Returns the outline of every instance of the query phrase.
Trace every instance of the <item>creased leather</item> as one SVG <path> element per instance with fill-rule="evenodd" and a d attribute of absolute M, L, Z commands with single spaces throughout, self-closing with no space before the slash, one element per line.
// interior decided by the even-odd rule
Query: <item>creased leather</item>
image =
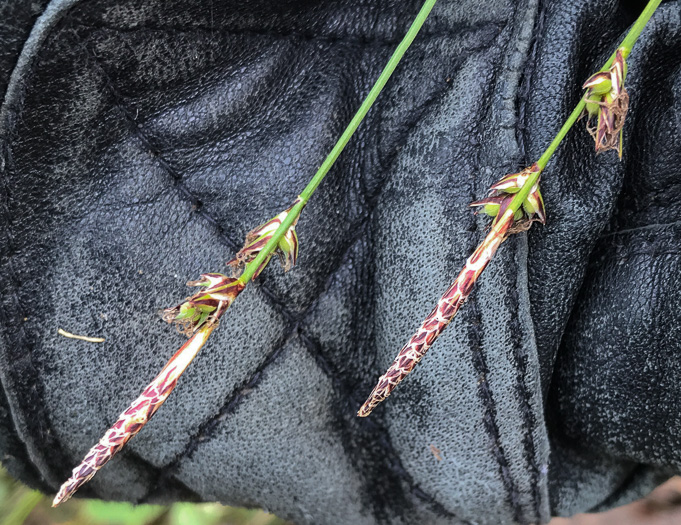
<path fill-rule="evenodd" d="M 440 1 L 371 112 L 301 217 L 299 264 L 285 276 L 274 264 L 241 295 L 155 419 L 83 491 L 83 495 L 136 502 L 211 501 L 266 508 L 297 523 L 529 523 L 630 500 L 679 468 L 679 255 L 680 2 L 664 2 L 631 55 L 627 83 L 632 99 L 622 163 L 611 154 L 594 157 L 591 138 L 582 128 L 572 132 L 547 169 L 541 183 L 550 222 L 507 240 L 462 311 L 411 377 L 367 420 L 354 414 L 378 377 L 484 235 L 489 220 L 473 216 L 467 203 L 484 196 L 490 183 L 535 161 L 579 98 L 581 82 L 608 57 L 639 12 L 634 2 Z M 0 299 L 1 447 L 5 465 L 20 479 L 52 491 L 183 341 L 156 314 L 189 293 L 183 283 L 207 271 L 223 271 L 249 230 L 289 206 L 341 133 L 420 7 L 417 1 L 252 2 L 150 1 L 136 3 L 71 0 L 45 4 L 11 1 L 1 8 L 15 24 L 0 22 L 0 85 L 4 99 L 0 115 Z M 99 345 L 60 338 L 57 328 L 107 338 Z"/>

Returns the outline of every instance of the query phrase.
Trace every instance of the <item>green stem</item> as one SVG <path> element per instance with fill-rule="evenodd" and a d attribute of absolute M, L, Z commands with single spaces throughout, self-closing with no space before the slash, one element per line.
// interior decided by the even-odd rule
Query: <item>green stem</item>
<path fill-rule="evenodd" d="M 259 253 L 255 259 L 246 266 L 239 280 L 245 284 L 252 278 L 258 268 L 277 247 L 278 242 L 299 216 L 302 209 L 329 171 L 372 106 L 421 28 L 437 0 L 426 0 L 403 39 L 399 44 L 364 101 L 333 148 L 308 184 L 301 193 L 298 200 L 266 245 Z"/>
<path fill-rule="evenodd" d="M 574 109 L 557 134 L 537 162 L 540 170 L 544 169 L 555 151 L 576 121 L 578 120 L 585 107 L 586 102 L 583 97 Z"/>
<path fill-rule="evenodd" d="M 543 169 L 544 169 L 557 148 L 581 114 L 585 107 L 586 102 L 583 97 L 572 112 L 548 147 L 541 156 L 537 162 L 540 170 L 532 175 L 528 179 L 519 192 L 514 197 L 509 206 L 514 212 L 518 210 L 529 194 L 532 188 L 539 178 Z M 654 12 L 660 4 L 662 0 L 650 0 L 617 49 L 622 49 L 624 59 L 628 56 L 641 33 Z M 608 70 L 612 64 L 615 57 L 615 51 L 605 64 L 600 71 Z"/>
<path fill-rule="evenodd" d="M 623 49 L 624 58 L 627 58 L 646 24 L 660 4 L 662 0 L 650 0 L 619 47 Z M 608 63 L 605 68 L 609 67 L 611 65 L 614 58 L 614 52 Z"/>

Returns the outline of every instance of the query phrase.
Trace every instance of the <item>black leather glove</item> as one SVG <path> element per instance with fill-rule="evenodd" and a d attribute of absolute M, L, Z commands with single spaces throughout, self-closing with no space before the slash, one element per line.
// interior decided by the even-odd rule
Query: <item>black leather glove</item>
<path fill-rule="evenodd" d="M 613 152 L 594 156 L 592 140 L 580 124 L 570 134 L 542 176 L 548 223 L 506 241 L 461 312 L 411 377 L 367 420 L 354 415 L 376 380 L 455 276 L 490 224 L 467 207 L 500 177 L 534 163 L 581 96 L 580 84 L 606 61 L 644 5 L 642 1 L 440 1 L 370 114 L 301 217 L 298 227 L 301 249 L 298 265 L 286 276 L 273 264 L 240 296 L 156 418 L 82 491 L 83 495 L 136 502 L 209 501 L 263 507 L 298 523 L 530 523 L 631 500 L 681 467 L 680 259 L 681 219 L 681 1 L 663 3 L 631 54 L 626 82 L 631 98 L 622 163 Z M 420 7 L 420 1 L 280 1 L 223 2 L 150 0 L 144 2 L 10 1 L 0 5 L 0 290 L 0 381 L 0 448 L 3 462 L 18 478 L 51 493 L 184 340 L 156 315 L 190 293 L 183 283 L 207 271 L 222 272 L 249 230 L 288 207 L 340 135 Z M 58 329 L 107 338 L 101 345 L 56 335 Z"/>

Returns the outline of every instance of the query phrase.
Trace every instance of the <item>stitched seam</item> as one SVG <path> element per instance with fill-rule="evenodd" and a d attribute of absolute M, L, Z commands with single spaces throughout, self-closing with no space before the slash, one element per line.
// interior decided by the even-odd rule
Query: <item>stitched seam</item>
<path fill-rule="evenodd" d="M 452 512 L 448 510 L 431 495 L 422 490 L 402 464 L 400 457 L 395 450 L 386 427 L 378 422 L 380 417 L 376 413 L 370 418 L 360 418 L 359 424 L 365 428 L 370 428 L 381 437 L 376 441 L 382 449 L 390 471 L 409 486 L 410 491 L 413 496 L 430 505 L 436 514 L 444 517 L 455 518 L 465 525 L 469 525 L 468 521 L 459 518 Z M 298 331 L 305 347 L 315 360 L 324 373 L 330 378 L 334 386 L 334 391 L 343 399 L 350 400 L 354 406 L 360 406 L 364 399 L 357 398 L 358 392 L 351 388 L 346 388 L 331 364 L 324 355 L 321 345 L 312 338 L 306 331 L 306 326 L 302 323 Z M 398 152 L 407 140 L 411 132 L 422 120 L 423 116 L 433 104 L 439 100 L 450 86 L 446 86 L 435 94 L 420 107 L 418 113 L 406 126 L 401 139 L 397 141 L 393 149 Z M 373 194 L 367 201 L 369 209 L 367 214 L 361 225 L 357 229 L 358 233 L 346 253 L 352 248 L 357 240 L 361 239 L 365 228 L 369 223 L 380 197 L 389 177 L 385 176 L 379 183 Z M 382 166 L 380 154 L 378 160 L 381 171 L 389 173 L 397 158 L 394 154 L 388 157 L 392 158 L 387 167 Z M 334 271 L 329 277 L 333 277 Z"/>
<path fill-rule="evenodd" d="M 483 423 L 486 432 L 491 442 L 491 453 L 498 466 L 501 481 L 506 493 L 506 500 L 510 504 L 515 522 L 522 522 L 522 511 L 520 503 L 520 497 L 511 473 L 501 441 L 499 428 L 496 419 L 497 410 L 495 401 L 487 378 L 489 371 L 483 346 L 482 317 L 477 304 L 477 290 L 474 289 L 468 300 L 467 314 L 470 318 L 467 329 L 471 353 L 471 362 L 478 378 L 477 385 L 478 396 L 482 403 L 484 412 Z M 471 182 L 472 200 L 476 199 L 479 177 L 475 176 Z M 471 231 L 478 231 L 478 223 L 472 215 L 469 222 Z M 477 241 L 473 241 L 467 252 L 471 253 L 477 248 Z M 482 96 L 488 98 L 494 82 L 490 82 L 488 89 Z M 474 132 L 481 136 L 481 122 L 478 122 Z M 498 72 L 494 68 L 493 73 L 495 80 Z"/>
<path fill-rule="evenodd" d="M 430 505 L 437 515 L 452 518 L 457 518 L 455 514 L 448 510 L 431 495 L 422 490 L 414 481 L 412 476 L 404 468 L 400 459 L 393 446 L 386 428 L 378 423 L 378 415 L 371 418 L 360 418 L 360 425 L 377 430 L 380 437 L 377 442 L 383 450 L 383 457 L 387 460 L 389 469 L 409 486 L 412 495 Z M 298 329 L 301 340 L 320 368 L 331 380 L 335 391 L 341 399 L 351 400 L 354 406 L 359 406 L 363 400 L 358 398 L 355 390 L 347 388 L 339 379 L 339 375 L 325 357 L 321 346 L 307 333 L 305 324 L 301 322 Z M 340 259 L 342 261 L 358 240 L 362 238 L 365 229 L 371 218 L 388 179 L 387 175 L 380 182 L 374 193 L 367 201 L 369 209 L 365 218 L 357 228 L 357 233 L 351 242 L 348 248 Z M 401 140 L 397 141 L 394 150 L 399 151 L 408 138 L 411 132 L 421 121 L 423 116 L 434 103 L 448 90 L 448 86 L 436 93 L 419 108 L 419 112 L 407 126 Z M 390 167 L 397 157 L 393 155 L 389 167 L 380 166 L 381 171 L 390 171 Z M 329 276 L 330 280 L 337 270 L 333 270 Z M 461 523 L 468 524 L 466 520 L 458 518 Z M 348 424 L 344 419 L 345 428 Z"/>
<path fill-rule="evenodd" d="M 381 436 L 380 442 L 384 451 L 386 461 L 389 469 L 409 486 L 412 495 L 430 505 L 437 514 L 443 517 L 457 518 L 455 514 L 447 509 L 432 496 L 423 491 L 410 474 L 404 468 L 400 458 L 390 440 L 388 431 L 384 424 L 378 423 L 379 419 L 375 416 L 370 418 L 358 418 L 358 424 Z M 358 397 L 358 391 L 347 387 L 341 379 L 339 374 L 325 357 L 320 344 L 306 333 L 304 323 L 299 331 L 300 339 L 310 354 L 334 384 L 334 390 L 340 398 L 349 400 L 355 406 L 360 406 L 363 400 Z M 460 522 L 469 525 L 468 521 L 458 518 Z"/>
<path fill-rule="evenodd" d="M 191 437 L 186 447 L 162 470 L 160 475 L 147 494 L 140 498 L 140 502 L 144 502 L 150 498 L 154 489 L 164 483 L 172 475 L 174 470 L 184 458 L 192 455 L 200 443 L 210 438 L 218 424 L 229 414 L 233 412 L 246 394 L 257 385 L 262 375 L 262 371 L 271 364 L 279 357 L 286 342 L 297 325 L 293 325 L 287 331 L 283 341 L 274 348 L 256 369 L 254 373 L 239 387 L 234 390 L 226 402 L 216 414 L 202 423 L 195 434 Z M 88 47 L 84 46 L 86 53 L 101 72 L 105 82 L 111 93 L 116 106 L 130 123 L 132 132 L 146 148 L 148 152 L 171 178 L 175 186 L 190 202 L 195 212 L 203 217 L 214 226 L 220 239 L 236 251 L 238 246 L 225 233 L 216 220 L 201 209 L 200 201 L 195 197 L 182 181 L 181 176 L 170 166 L 136 125 L 132 114 L 125 105 L 122 98 L 106 71 Z M 273 304 L 278 306 L 277 310 L 289 321 L 296 316 L 281 306 L 281 301 L 275 302 L 273 299 Z M 272 298 L 277 298 L 275 294 L 269 291 L 268 296 Z M 262 284 L 259 288 L 263 289 Z"/>
<path fill-rule="evenodd" d="M 173 477 L 173 485 L 167 483 L 164 491 L 159 494 L 162 496 L 167 494 L 169 488 L 174 486 L 183 492 L 182 500 L 197 503 L 203 502 L 201 496 L 184 483 L 183 481 Z M 144 470 L 155 473 L 156 481 L 160 478 L 162 470 L 151 463 L 132 449 L 126 448 L 125 456 L 136 463 L 141 464 Z M 135 504 L 139 504 L 148 503 L 148 498 L 152 497 L 151 490 L 148 490 L 142 497 L 138 498 Z M 150 485 L 155 488 L 155 482 Z M 103 496 L 98 497 L 103 498 Z"/>
<path fill-rule="evenodd" d="M 525 380 L 527 372 L 527 356 L 522 353 L 521 329 L 519 319 L 513 312 L 518 312 L 520 300 L 517 286 L 512 286 L 510 294 L 510 309 L 512 313 L 509 328 L 511 336 L 513 357 L 516 364 L 516 384 L 514 389 L 520 403 L 520 409 L 523 419 L 523 441 L 524 455 L 530 469 L 533 509 L 536 520 L 541 521 L 541 493 L 539 489 L 539 477 L 540 471 L 536 459 L 536 449 L 532 431 L 536 426 L 537 422 L 531 404 L 531 395 L 528 390 Z M 527 148 L 528 138 L 528 119 L 527 108 L 532 81 L 537 65 L 538 49 L 543 37 L 547 3 L 542 0 L 538 0 L 538 11 L 533 30 L 533 40 L 530 45 L 530 52 L 526 59 L 517 97 L 518 103 L 518 117 L 516 121 L 516 140 L 525 165 L 529 164 Z M 514 243 L 514 261 L 517 261 L 517 243 Z M 516 263 L 516 276 L 518 275 Z"/>
<path fill-rule="evenodd" d="M 525 61 L 517 96 L 518 115 L 515 126 L 516 132 L 516 143 L 518 144 L 523 161 L 523 165 L 527 166 L 530 162 L 527 151 L 528 135 L 528 122 L 529 118 L 527 110 L 531 87 L 537 64 L 538 49 L 543 36 L 547 5 L 543 0 L 538 0 L 538 12 L 533 31 L 533 37 L 530 45 L 531 50 Z"/>
<path fill-rule="evenodd" d="M 540 510 L 541 497 L 538 483 L 540 470 L 536 461 L 536 451 L 533 434 L 533 430 L 536 426 L 536 418 L 532 408 L 531 396 L 525 381 L 528 371 L 528 356 L 523 352 L 522 337 L 523 331 L 518 317 L 515 313 L 519 311 L 520 305 L 518 286 L 511 286 L 508 298 L 510 315 L 508 325 L 511 341 L 513 359 L 515 363 L 516 373 L 516 382 L 514 386 L 515 394 L 519 401 L 521 414 L 523 421 L 523 436 L 522 440 L 525 459 L 529 467 L 531 479 L 531 492 L 534 514 L 537 521 L 541 521 Z M 517 256 L 517 242 L 513 242 L 513 261 Z M 515 273 L 516 278 L 519 273 Z"/>
<path fill-rule="evenodd" d="M 174 177 L 178 174 L 169 166 L 166 166 L 166 171 L 178 182 L 177 186 L 190 200 L 195 205 L 200 205 L 200 204 L 182 182 L 180 176 Z M 201 214 L 208 220 L 218 228 L 220 228 L 213 218 L 206 214 Z M 234 245 L 222 231 L 221 236 L 226 242 L 232 246 Z M 139 139 L 144 142 L 146 138 L 141 132 L 138 136 Z M 147 142 L 151 152 L 153 153 L 153 149 L 151 149 L 151 145 Z M 282 312 L 290 313 L 282 307 Z M 159 163 L 165 162 L 164 160 L 159 158 Z M 121 104 L 120 109 L 126 109 Z M 276 297 L 273 293 L 271 297 Z M 268 290 L 266 288 L 262 287 L 264 290 Z"/>
<path fill-rule="evenodd" d="M 498 464 L 501 481 L 506 493 L 506 499 L 512 510 L 515 522 L 523 522 L 520 497 L 511 473 L 500 438 L 500 433 L 496 419 L 497 410 L 492 391 L 488 383 L 487 376 L 489 371 L 484 350 L 482 344 L 482 319 L 477 302 L 477 292 L 474 288 L 467 302 L 467 314 L 470 318 L 467 329 L 470 345 L 472 365 L 478 377 L 477 392 L 484 408 L 483 424 L 492 446 L 491 455 Z M 474 177 L 471 183 L 471 201 L 475 200 L 477 195 L 477 185 L 479 178 L 474 170 Z M 470 231 L 477 232 L 478 226 L 475 216 L 471 215 L 469 223 Z M 472 253 L 477 248 L 477 239 L 470 244 L 468 253 Z M 488 99 L 493 82 L 490 82 L 487 91 L 480 95 Z M 477 136 L 483 136 L 480 129 L 481 123 L 480 120 L 474 130 Z M 494 68 L 494 79 L 498 72 Z M 476 158 L 476 164 L 479 165 L 479 158 Z M 475 152 L 479 157 L 480 149 Z"/>
<path fill-rule="evenodd" d="M 209 436 L 201 430 L 210 427 L 211 433 L 217 425 L 217 421 L 213 426 L 213 421 L 218 419 L 222 421 L 228 413 L 233 413 L 238 404 L 244 396 L 257 386 L 265 368 L 275 361 L 283 347 L 291 338 L 294 333 L 301 330 L 302 322 L 318 303 L 323 294 L 320 294 L 301 315 L 296 315 L 285 308 L 281 299 L 269 288 L 262 284 L 256 287 L 267 296 L 271 304 L 290 324 L 281 342 L 276 344 L 273 351 L 242 386 L 236 389 L 217 414 L 201 424 L 197 433 L 191 437 L 185 449 L 176 455 L 172 461 L 163 467 L 164 473 L 160 477 L 166 479 L 173 475 L 173 471 L 178 467 L 181 460 L 185 457 L 191 457 L 200 442 L 205 442 Z M 163 492 L 160 487 L 161 480 L 157 480 L 153 485 L 153 489 L 141 499 L 140 503 L 148 500 L 152 496 L 151 491 Z M 349 252 L 357 241 L 362 237 L 358 235 L 348 248 L 345 253 Z M 244 391 L 238 399 L 233 399 L 240 389 Z M 198 435 L 203 433 L 206 437 L 202 439 L 195 439 Z M 341 267 L 345 254 L 339 258 Z M 332 276 L 338 269 L 334 269 L 331 273 Z M 322 371 L 328 375 L 328 369 Z"/>
<path fill-rule="evenodd" d="M 151 492 L 157 490 L 161 493 L 160 486 L 162 481 L 174 475 L 173 471 L 177 469 L 182 459 L 191 457 L 200 443 L 204 442 L 211 438 L 219 422 L 225 419 L 227 415 L 234 412 L 242 399 L 252 390 L 256 388 L 262 376 L 262 372 L 279 357 L 285 345 L 300 328 L 302 322 L 318 303 L 322 296 L 321 294 L 310 304 L 302 314 L 296 315 L 283 306 L 283 301 L 270 289 L 262 284 L 257 286 L 270 300 L 271 304 L 290 324 L 280 342 L 276 344 L 274 349 L 256 369 L 249 379 L 243 382 L 241 386 L 235 389 L 218 413 L 199 425 L 199 430 L 189 440 L 183 451 L 177 454 L 173 460 L 163 467 L 163 473 L 153 485 L 153 489 L 145 496 L 141 498 L 140 503 L 145 501 L 152 496 Z M 361 237 L 357 236 L 356 240 L 348 247 L 345 253 L 349 252 L 355 244 Z M 339 268 L 344 258 L 345 254 L 339 258 Z M 338 269 L 334 269 L 331 273 L 333 275 Z"/>
<path fill-rule="evenodd" d="M 283 348 L 295 332 L 301 330 L 301 323 L 314 308 L 321 298 L 321 293 L 302 314 L 296 315 L 284 307 L 283 302 L 271 289 L 261 284 L 258 288 L 270 299 L 271 305 L 291 324 L 283 337 L 281 343 L 275 344 L 275 348 L 258 367 L 248 380 L 235 390 L 217 414 L 200 424 L 198 432 L 192 436 L 182 452 L 178 453 L 172 461 L 163 467 L 163 472 L 160 477 L 153 485 L 153 489 L 139 501 L 143 502 L 152 496 L 152 491 L 162 492 L 159 485 L 172 476 L 182 460 L 191 457 L 200 443 L 204 442 L 211 438 L 219 422 L 225 419 L 227 415 L 234 412 L 242 399 L 252 390 L 257 387 L 262 376 L 262 372 L 279 357 Z M 356 242 L 361 239 L 361 235 L 357 235 L 345 252 L 339 259 L 339 267 L 341 266 L 346 254 L 350 251 Z M 329 374 L 328 369 L 321 369 L 325 374 Z M 332 271 L 331 275 L 335 274 L 337 268 Z"/>
<path fill-rule="evenodd" d="M 355 37 L 344 35 L 322 35 L 308 32 L 286 31 L 261 31 L 243 28 L 220 28 L 216 29 L 203 26 L 186 27 L 146 25 L 129 28 L 124 28 L 103 24 L 90 24 L 78 22 L 79 27 L 92 30 L 106 30 L 118 33 L 163 32 L 170 32 L 174 34 L 186 34 L 207 33 L 211 35 L 220 34 L 226 34 L 230 36 L 253 36 L 260 37 L 267 36 L 279 39 L 291 38 L 314 42 L 337 43 L 368 46 L 372 45 L 381 46 L 394 46 L 402 42 L 403 36 L 384 39 Z M 457 38 L 464 32 L 473 32 L 491 27 L 504 27 L 507 22 L 498 22 L 486 21 L 468 25 L 462 24 L 444 31 L 437 31 L 429 33 L 423 31 L 419 32 L 419 40 L 442 38 Z"/>
<path fill-rule="evenodd" d="M 521 522 L 522 515 L 519 494 L 512 478 L 509 466 L 500 438 L 500 434 L 496 419 L 496 404 L 491 390 L 488 383 L 487 376 L 489 371 L 481 341 L 482 337 L 481 328 L 482 320 L 477 303 L 477 292 L 474 291 L 469 300 L 468 310 L 471 318 L 468 324 L 468 334 L 471 346 L 472 362 L 478 378 L 478 395 L 483 403 L 484 409 L 483 423 L 486 431 L 492 442 L 492 454 L 498 465 L 501 479 L 507 494 L 507 499 L 512 507 L 515 521 Z"/>
<path fill-rule="evenodd" d="M 18 360 L 27 355 L 32 376 L 21 379 L 34 388 L 22 389 L 22 394 L 24 413 L 32 416 L 24 421 L 28 430 L 36 442 L 37 448 L 41 450 L 50 450 L 50 454 L 42 456 L 46 465 L 53 472 L 60 472 L 62 465 L 69 464 L 62 448 L 54 433 L 45 431 L 50 427 L 44 399 L 45 386 L 36 366 L 33 352 L 35 345 L 30 343 L 23 320 L 28 316 L 19 297 L 18 291 L 21 285 L 12 260 L 16 251 L 14 239 L 11 233 L 13 218 L 9 208 L 10 199 L 9 176 L 1 176 L 4 196 L 1 209 L 5 223 L 6 258 L 5 263 L 7 279 L 8 296 L 14 304 L 14 320 L 5 312 L 1 313 L 6 326 L 14 325 L 16 327 L 15 336 L 20 342 L 15 349 L 17 353 L 12 352 L 10 347 L 15 345 L 8 345 L 9 358 Z M 55 488 L 32 460 L 26 442 L 19 438 L 17 429 L 12 428 L 26 452 L 25 462 L 38 473 L 38 479 L 48 487 Z M 15 166 L 10 151 L 9 139 L 7 139 L 3 153 L 8 171 Z M 27 405 L 30 409 L 26 410 Z"/>
<path fill-rule="evenodd" d="M 175 478 L 176 471 L 184 459 L 191 458 L 200 444 L 213 438 L 220 423 L 229 415 L 234 413 L 241 402 L 252 390 L 256 388 L 263 376 L 263 372 L 282 355 L 283 350 L 294 334 L 299 324 L 295 323 L 287 329 L 281 340 L 258 366 L 250 377 L 243 381 L 241 385 L 234 389 L 218 412 L 200 424 L 197 430 L 189 439 L 187 444 L 182 451 L 175 456 L 171 461 L 159 469 L 160 474 L 155 482 L 151 484 L 149 491 L 137 503 L 144 503 L 156 492 L 162 493 L 162 485 L 166 484 L 171 477 Z"/>

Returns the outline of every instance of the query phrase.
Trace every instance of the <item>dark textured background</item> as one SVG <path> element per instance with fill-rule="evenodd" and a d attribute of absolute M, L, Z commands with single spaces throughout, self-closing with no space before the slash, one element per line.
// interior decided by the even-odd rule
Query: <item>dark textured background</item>
<path fill-rule="evenodd" d="M 354 414 L 380 374 L 483 236 L 488 221 L 466 208 L 495 180 L 536 160 L 580 96 L 579 84 L 606 60 L 644 5 L 641 1 L 440 1 L 370 114 L 300 219 L 300 264 L 286 276 L 273 264 L 239 299 L 158 415 L 84 491 L 83 495 L 134 501 L 206 500 L 260 506 L 299 523 L 529 523 L 629 501 L 681 467 L 681 347 L 679 248 L 681 236 L 681 1 L 663 3 L 629 60 L 630 115 L 625 128 L 624 161 L 612 153 L 594 157 L 592 140 L 580 126 L 567 138 L 544 175 L 543 190 L 550 221 L 506 242 L 460 314 L 417 370 L 369 420 Z M 206 271 L 222 271 L 249 229 L 288 206 L 330 149 L 417 13 L 419 1 L 151 1 L 137 2 L 11 0 L 0 5 L 0 222 L 0 352 L 2 461 L 18 478 L 51 492 L 183 341 L 155 313 L 187 295 L 184 282 Z M 107 338 L 98 346 L 57 336 L 58 328 Z M 430 445 L 442 450 L 442 461 L 435 460 Z"/>

